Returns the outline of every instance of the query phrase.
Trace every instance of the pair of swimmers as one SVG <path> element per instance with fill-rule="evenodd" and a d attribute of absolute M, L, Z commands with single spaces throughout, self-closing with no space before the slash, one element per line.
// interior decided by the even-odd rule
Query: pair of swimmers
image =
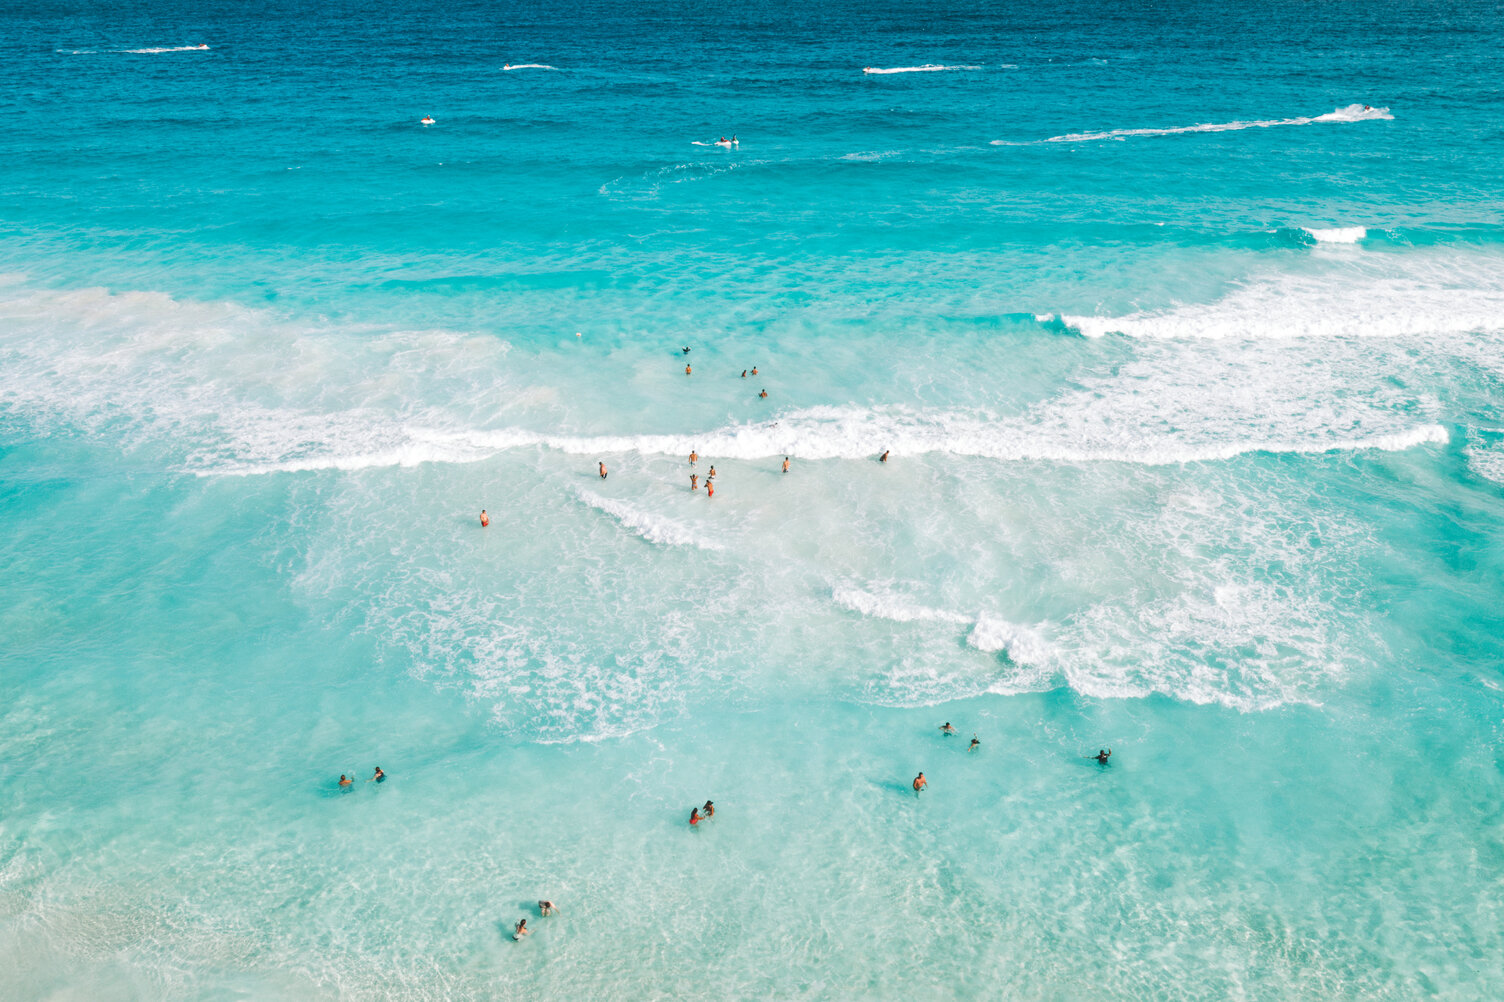
<path fill-rule="evenodd" d="M 940 728 L 941 733 L 945 736 L 954 736 L 957 732 L 950 722 L 946 721 Z M 968 751 L 973 752 L 977 751 L 981 745 L 978 737 L 975 732 L 968 748 Z"/>
<path fill-rule="evenodd" d="M 386 777 L 384 771 L 378 766 L 376 766 L 372 777 L 366 781 L 380 783 L 384 782 Z M 338 783 L 339 787 L 344 788 L 350 788 L 353 784 L 353 778 L 341 773 Z"/>
<path fill-rule="evenodd" d="M 537 906 L 541 916 L 546 917 L 559 913 L 558 907 L 550 900 L 538 900 Z M 514 927 L 513 939 L 519 942 L 523 937 L 531 934 L 532 930 L 527 927 L 527 919 L 524 917 L 518 921 Z"/>
<path fill-rule="evenodd" d="M 749 372 L 754 376 L 758 374 L 758 369 L 755 365 Z M 741 374 L 741 378 L 745 378 L 748 374 L 748 370 L 743 370 Z"/>
<path fill-rule="evenodd" d="M 715 808 L 712 800 L 707 800 L 702 808 L 692 808 L 691 814 L 689 820 L 689 824 L 693 826 L 697 825 L 702 821 L 713 819 L 715 814 Z"/>

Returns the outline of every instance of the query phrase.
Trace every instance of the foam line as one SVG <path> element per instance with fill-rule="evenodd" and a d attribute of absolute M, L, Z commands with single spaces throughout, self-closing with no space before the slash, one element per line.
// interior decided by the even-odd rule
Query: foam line
<path fill-rule="evenodd" d="M 1044 143 L 1075 143 L 1197 133 L 1236 131 L 1250 129 L 1332 123 L 1348 123 L 1373 120 L 1392 120 L 1393 116 L 1387 107 L 1378 108 L 1357 104 L 1352 104 L 1322 115 L 1271 120 L 1237 121 L 1222 123 L 1207 123 L 1165 128 L 1120 129 L 1116 130 L 1065 134 L 1042 140 L 1026 141 L 993 140 L 990 145 L 1034 145 Z"/>
<path fill-rule="evenodd" d="M 724 550 L 723 546 L 698 537 L 687 527 L 654 513 L 640 510 L 620 501 L 606 498 L 584 489 L 577 489 L 577 496 L 587 505 L 606 514 L 625 529 L 651 543 L 672 546 L 692 546 L 711 551 Z"/>
<path fill-rule="evenodd" d="M 907 73 L 948 71 L 966 71 L 981 70 L 982 66 L 970 65 L 955 65 L 926 64 L 918 66 L 884 68 L 874 67 L 864 67 L 862 73 L 872 75 L 881 75 Z"/>
<path fill-rule="evenodd" d="M 546 64 L 529 63 L 531 64 L 508 64 L 504 65 L 503 70 L 507 72 L 526 69 L 539 69 L 544 70 L 557 71 L 559 68 Z"/>

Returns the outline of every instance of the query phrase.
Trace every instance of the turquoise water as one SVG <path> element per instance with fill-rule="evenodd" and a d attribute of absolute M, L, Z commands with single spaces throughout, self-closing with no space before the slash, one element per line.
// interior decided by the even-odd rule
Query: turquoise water
<path fill-rule="evenodd" d="M 563 3 L 278 7 L 243 16 L 172 3 L 134 12 L 33 5 L 1 13 L 0 334 L 0 997 L 23 999 L 482 999 L 565 992 L 588 998 L 1489 999 L 1504 997 L 1504 676 L 1504 155 L 1497 5 L 1129 5 L 755 5 L 656 9 Z M 717 467 L 715 499 L 688 489 L 690 449 Z M 708 797 L 719 814 L 695 830 L 685 818 Z"/>

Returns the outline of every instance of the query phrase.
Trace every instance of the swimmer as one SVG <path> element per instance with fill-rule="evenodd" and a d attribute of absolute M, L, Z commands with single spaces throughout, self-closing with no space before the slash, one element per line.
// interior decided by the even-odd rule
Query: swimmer
<path fill-rule="evenodd" d="M 696 464 L 699 457 L 696 451 L 692 450 L 689 457 L 690 466 L 694 466 Z"/>
<path fill-rule="evenodd" d="M 923 789 L 927 787 L 927 781 L 922 770 L 913 781 L 912 785 L 917 797 Z"/>
<path fill-rule="evenodd" d="M 602 480 L 606 479 L 608 475 L 607 470 L 603 461 L 599 461 L 599 475 Z"/>
<path fill-rule="evenodd" d="M 889 450 L 886 450 L 880 455 L 879 460 L 880 462 L 885 463 L 888 461 L 889 454 Z"/>
<path fill-rule="evenodd" d="M 487 527 L 489 524 L 489 516 L 484 508 L 480 514 L 480 523 L 482 527 Z"/>
<path fill-rule="evenodd" d="M 698 487 L 698 474 L 692 473 L 691 476 L 691 487 L 692 491 L 697 491 Z"/>
<path fill-rule="evenodd" d="M 714 494 L 714 483 L 707 479 L 706 487 L 707 491 L 707 497 L 713 498 Z"/>
<path fill-rule="evenodd" d="M 756 376 L 758 373 L 758 369 L 755 365 L 750 371 L 753 376 Z"/>
<path fill-rule="evenodd" d="M 706 819 L 714 818 L 715 810 L 712 800 L 707 800 L 703 808 L 703 817 Z"/>
<path fill-rule="evenodd" d="M 940 731 L 947 736 L 951 736 L 957 733 L 953 726 L 948 721 L 940 727 Z"/>
<path fill-rule="evenodd" d="M 701 820 L 703 820 L 698 808 L 692 808 L 691 814 L 689 820 L 689 824 L 693 826 L 699 824 Z"/>
<path fill-rule="evenodd" d="M 974 752 L 980 747 L 980 743 L 978 738 L 975 733 L 967 751 Z"/>
<path fill-rule="evenodd" d="M 759 396 L 761 399 L 765 399 L 769 396 L 765 388 L 760 392 Z"/>
<path fill-rule="evenodd" d="M 1087 757 L 1096 760 L 1100 765 L 1109 764 L 1109 760 L 1112 754 L 1111 748 L 1103 750 L 1099 749 L 1099 752 L 1094 756 Z"/>
<path fill-rule="evenodd" d="M 686 363 L 685 372 L 686 376 L 692 375 L 692 369 L 690 365 Z"/>
<path fill-rule="evenodd" d="M 747 370 L 743 369 L 741 374 L 741 378 L 745 379 L 747 376 Z"/>
<path fill-rule="evenodd" d="M 789 470 L 790 466 L 790 462 L 789 457 L 785 456 L 782 463 L 782 472 L 786 474 Z"/>
<path fill-rule="evenodd" d="M 689 346 L 682 346 L 682 352 L 686 355 L 690 353 L 691 349 Z"/>
<path fill-rule="evenodd" d="M 707 477 L 707 481 L 713 480 L 716 475 L 716 471 L 714 465 L 712 464 L 709 469 Z"/>
<path fill-rule="evenodd" d="M 385 781 L 385 773 L 378 765 L 374 771 L 373 777 L 366 782 L 372 782 L 381 783 Z"/>
<path fill-rule="evenodd" d="M 540 915 L 546 917 L 557 913 L 559 910 L 555 904 L 549 900 L 539 900 L 537 903 Z"/>
<path fill-rule="evenodd" d="M 527 927 L 527 921 L 525 917 L 516 923 L 513 939 L 519 942 L 522 937 L 530 934 L 532 932 Z"/>
<path fill-rule="evenodd" d="M 339 787 L 344 788 L 350 788 L 353 784 L 353 780 L 344 774 L 341 774 L 338 783 Z"/>

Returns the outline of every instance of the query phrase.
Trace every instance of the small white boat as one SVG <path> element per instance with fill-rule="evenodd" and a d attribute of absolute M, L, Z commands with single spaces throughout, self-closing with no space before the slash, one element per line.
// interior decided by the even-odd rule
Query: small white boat
<path fill-rule="evenodd" d="M 421 124 L 428 125 L 435 124 L 435 119 L 430 116 L 426 116 L 420 120 Z"/>

